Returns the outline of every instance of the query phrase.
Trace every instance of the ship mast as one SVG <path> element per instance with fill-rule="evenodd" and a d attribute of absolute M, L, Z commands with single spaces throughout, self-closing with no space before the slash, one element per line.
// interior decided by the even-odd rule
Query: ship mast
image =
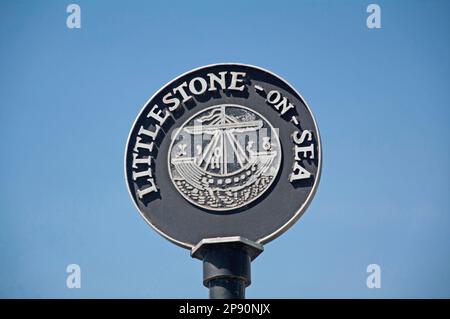
<path fill-rule="evenodd" d="M 199 156 L 195 163 L 206 170 L 209 166 L 220 169 L 220 173 L 224 175 L 228 174 L 227 156 L 228 157 L 229 144 L 233 153 L 237 160 L 239 166 L 243 167 L 250 161 L 245 150 L 237 140 L 233 133 L 242 133 L 257 130 L 262 127 L 262 121 L 258 120 L 254 121 L 248 121 L 240 122 L 232 116 L 226 114 L 226 106 L 222 105 L 213 110 L 208 114 L 199 119 L 200 125 L 188 126 L 183 129 L 190 134 L 208 134 L 213 136 L 205 149 Z M 206 122 L 208 124 L 202 124 Z"/>

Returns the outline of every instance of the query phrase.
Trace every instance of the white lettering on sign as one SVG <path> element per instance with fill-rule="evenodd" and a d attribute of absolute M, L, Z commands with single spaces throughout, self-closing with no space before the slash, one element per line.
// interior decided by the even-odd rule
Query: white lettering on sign
<path fill-rule="evenodd" d="M 156 123 L 153 129 L 146 129 L 141 126 L 138 132 L 133 150 L 132 170 L 132 177 L 134 181 L 145 179 L 150 184 L 137 191 L 139 198 L 143 198 L 143 196 L 152 192 L 158 192 L 158 189 L 154 180 L 152 170 L 152 158 L 151 154 L 154 147 L 154 142 L 162 128 Z M 163 111 L 162 111 L 155 105 L 148 114 L 147 117 L 152 118 L 161 125 L 165 122 L 169 115 L 167 112 L 164 116 Z"/>
<path fill-rule="evenodd" d="M 266 101 L 276 109 L 282 115 L 283 115 L 288 111 L 295 108 L 295 107 L 292 103 L 291 104 L 287 98 L 288 97 L 283 97 L 279 91 L 273 90 L 267 94 L 267 96 Z"/>
<path fill-rule="evenodd" d="M 291 103 L 287 97 L 282 95 L 278 90 L 272 90 L 267 93 L 263 87 L 259 85 L 255 85 L 254 87 L 257 93 L 264 97 L 267 104 L 271 106 L 275 110 L 282 116 L 289 119 L 296 126 L 300 125 L 295 109 L 296 109 L 295 105 Z"/>
<path fill-rule="evenodd" d="M 223 90 L 242 91 L 246 90 L 245 81 L 246 72 L 223 71 L 216 73 L 207 73 L 206 76 L 198 76 L 179 84 L 161 98 L 164 107 L 160 108 L 157 104 L 153 105 L 146 117 L 152 120 L 151 127 L 145 127 L 141 126 L 137 134 L 133 149 L 132 170 L 132 179 L 135 181 L 145 181 L 149 183 L 137 191 L 138 197 L 142 198 L 146 195 L 154 192 L 158 192 L 158 188 L 155 182 L 154 178 L 152 162 L 152 156 L 154 148 L 158 146 L 156 141 L 166 120 L 171 116 L 171 112 L 176 111 L 182 104 L 191 100 L 194 96 L 198 96 L 216 90 Z"/>
<path fill-rule="evenodd" d="M 308 179 L 313 175 L 301 165 L 304 159 L 314 159 L 314 145 L 312 142 L 312 132 L 308 130 L 304 130 L 300 135 L 300 131 L 295 131 L 292 135 L 293 140 L 294 144 L 294 164 L 292 170 L 292 172 L 289 177 L 289 180 L 291 183 L 298 180 Z"/>
<path fill-rule="evenodd" d="M 140 189 L 137 191 L 139 198 L 143 199 L 141 198 L 145 197 L 143 196 L 152 192 L 158 192 L 158 190 L 156 186 L 155 182 L 153 178 L 148 178 L 147 180 L 150 184 L 150 185 L 142 189 Z"/>
<path fill-rule="evenodd" d="M 214 91 L 219 89 L 223 90 L 244 91 L 246 87 L 245 84 L 245 79 L 246 73 L 244 72 L 223 71 L 216 74 L 212 73 L 206 74 L 206 77 L 195 77 L 188 82 L 186 81 L 180 84 L 162 97 L 163 103 L 167 106 L 169 111 L 172 112 L 176 110 L 181 104 L 191 100 L 194 96 L 198 96 L 208 92 Z"/>
<path fill-rule="evenodd" d="M 189 80 L 174 85 L 161 99 L 162 104 L 154 104 L 147 114 L 147 118 L 152 121 L 145 127 L 141 125 L 134 140 L 132 166 L 132 178 L 136 183 L 148 182 L 137 191 L 138 197 L 142 198 L 149 193 L 158 192 L 158 188 L 154 178 L 154 168 L 153 159 L 154 149 L 158 147 L 159 134 L 164 134 L 163 127 L 167 120 L 185 103 L 198 96 L 208 94 L 212 91 L 246 91 L 246 72 L 221 71 L 197 76 Z M 315 148 L 312 131 L 306 130 L 302 131 L 295 131 L 292 136 L 294 144 L 294 163 L 288 181 L 293 182 L 310 178 L 312 174 L 304 167 L 304 160 L 315 160 Z M 299 128 L 300 122 L 297 116 L 296 107 L 288 98 L 279 91 L 274 89 L 266 91 L 261 85 L 255 85 L 254 87 L 258 94 L 264 97 L 267 104 L 282 117 L 290 121 Z M 182 157 L 186 152 L 187 144 L 178 150 L 178 157 Z M 270 141 L 266 141 L 262 146 L 265 151 L 271 151 Z M 219 161 L 224 154 L 218 152 L 213 159 Z"/>

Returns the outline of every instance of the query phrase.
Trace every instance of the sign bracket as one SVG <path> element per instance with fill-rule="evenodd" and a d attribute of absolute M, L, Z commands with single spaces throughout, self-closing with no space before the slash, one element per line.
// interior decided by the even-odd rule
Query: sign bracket
<path fill-rule="evenodd" d="M 197 245 L 192 248 L 191 253 L 192 257 L 203 261 L 203 283 L 205 287 L 209 288 L 209 295 L 210 299 L 245 299 L 245 288 L 251 284 L 251 263 L 264 249 L 262 245 L 239 236 L 225 237 L 209 238 L 201 240 Z"/>

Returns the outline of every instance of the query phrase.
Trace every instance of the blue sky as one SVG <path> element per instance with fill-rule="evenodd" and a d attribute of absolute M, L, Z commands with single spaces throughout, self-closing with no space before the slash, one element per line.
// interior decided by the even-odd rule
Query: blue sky
<path fill-rule="evenodd" d="M 145 101 L 169 80 L 195 67 L 218 62 L 237 62 L 257 65 L 277 73 L 299 90 L 313 110 L 322 135 L 324 167 L 317 195 L 305 215 L 285 234 L 267 245 L 263 254 L 252 263 L 253 283 L 246 291 L 249 298 L 371 298 L 450 297 L 449 105 L 450 97 L 450 40 L 448 36 L 450 4 L 446 1 L 375 1 L 381 8 L 382 29 L 367 29 L 366 24 L 368 1 L 131 1 L 77 1 L 81 8 L 81 29 L 67 29 L 66 1 L 0 1 L 0 139 L 3 152 L 0 161 L 0 297 L 57 298 L 131 297 L 142 298 L 207 298 L 207 290 L 202 284 L 202 262 L 190 258 L 189 252 L 168 242 L 147 226 L 132 204 L 123 178 L 123 153 L 129 129 Z M 78 263 L 82 271 L 81 289 L 67 289 L 66 284 L 66 265 Z M 366 285 L 366 266 L 373 263 L 381 266 L 381 289 L 368 289 Z"/>

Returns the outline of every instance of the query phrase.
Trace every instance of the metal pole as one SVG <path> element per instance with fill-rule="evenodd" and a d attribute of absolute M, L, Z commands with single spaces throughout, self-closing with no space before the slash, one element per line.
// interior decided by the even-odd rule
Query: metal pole
<path fill-rule="evenodd" d="M 223 238 L 204 239 L 196 246 L 192 250 L 192 256 L 203 261 L 203 283 L 209 290 L 209 295 L 210 299 L 245 299 L 245 288 L 251 284 L 251 261 L 259 255 L 263 250 L 263 246 L 241 237 L 227 237 Z"/>

